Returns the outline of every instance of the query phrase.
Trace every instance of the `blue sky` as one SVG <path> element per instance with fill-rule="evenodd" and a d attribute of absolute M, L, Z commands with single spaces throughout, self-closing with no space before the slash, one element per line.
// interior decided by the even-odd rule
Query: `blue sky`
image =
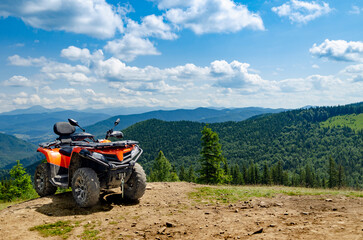
<path fill-rule="evenodd" d="M 307 105 L 335 105 L 363 101 L 363 2 L 358 0 L 338 1 L 301 1 L 297 0 L 283 1 L 191 0 L 132 0 L 128 1 L 100 0 L 2 0 L 0 6 L 0 112 L 39 105 L 49 108 L 60 107 L 70 109 L 118 107 L 184 108 L 207 107 L 245 107 L 249 106 L 295 108 Z"/>

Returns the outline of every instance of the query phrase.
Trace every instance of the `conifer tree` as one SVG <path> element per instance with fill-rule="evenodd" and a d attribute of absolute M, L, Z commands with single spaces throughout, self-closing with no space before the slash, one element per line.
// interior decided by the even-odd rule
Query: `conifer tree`
<path fill-rule="evenodd" d="M 167 160 L 162 151 L 160 151 L 157 158 L 155 159 L 153 167 L 150 174 L 149 181 L 154 182 L 159 181 L 170 182 L 175 181 L 179 181 L 179 179 L 175 171 L 173 171 L 173 168 L 169 161 Z"/>
<path fill-rule="evenodd" d="M 187 179 L 187 172 L 186 174 L 185 169 L 183 165 L 181 165 L 179 173 L 179 180 L 182 181 L 186 181 Z"/>
<path fill-rule="evenodd" d="M 328 176 L 329 174 L 328 186 L 329 188 L 333 188 L 337 186 L 337 178 L 336 165 L 334 160 L 330 155 L 329 159 Z"/>
<path fill-rule="evenodd" d="M 204 183 L 209 183 L 216 184 L 223 183 L 226 179 L 223 168 L 222 169 L 221 164 L 226 161 L 222 155 L 221 146 L 219 142 L 218 134 L 214 132 L 209 128 L 205 126 L 202 131 L 202 137 L 201 139 L 202 143 L 201 160 L 200 158 L 201 164 L 201 168 L 200 173 L 199 182 Z"/>
<path fill-rule="evenodd" d="M 188 170 L 187 179 L 188 182 L 196 182 L 196 177 L 194 169 L 192 165 L 191 164 Z"/>
<path fill-rule="evenodd" d="M 344 186 L 344 169 L 342 165 L 340 163 L 338 167 L 337 181 L 337 185 L 339 189 Z"/>

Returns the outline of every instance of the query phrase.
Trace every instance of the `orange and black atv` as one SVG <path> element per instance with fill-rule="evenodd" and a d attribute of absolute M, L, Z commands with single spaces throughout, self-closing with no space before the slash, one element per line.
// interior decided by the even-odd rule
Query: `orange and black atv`
<path fill-rule="evenodd" d="M 55 194 L 57 187 L 66 188 L 71 187 L 74 199 L 79 206 L 84 207 L 90 207 L 98 202 L 101 189 L 102 190 L 121 187 L 122 196 L 131 200 L 136 200 L 142 197 L 145 191 L 146 185 L 146 176 L 142 167 L 136 162 L 142 153 L 142 149 L 138 146 L 138 142 L 129 140 L 117 141 L 111 142 L 108 138 L 120 139 L 124 136 L 122 132 L 113 130 L 120 120 L 116 120 L 114 127 L 107 132 L 105 139 L 101 140 L 96 140 L 92 134 L 86 133 L 84 129 L 79 126 L 78 122 L 72 119 L 68 119 L 68 122 L 59 122 L 54 125 L 54 131 L 59 137 L 53 142 L 39 144 L 38 151 L 45 155 L 47 163 L 41 163 L 36 169 L 34 179 L 36 192 L 41 196 L 45 196 Z M 75 133 L 76 129 L 76 125 L 84 132 Z"/>

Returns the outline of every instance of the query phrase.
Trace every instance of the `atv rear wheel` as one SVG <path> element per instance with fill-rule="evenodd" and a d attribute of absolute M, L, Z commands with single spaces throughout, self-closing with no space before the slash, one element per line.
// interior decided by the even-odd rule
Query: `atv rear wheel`
<path fill-rule="evenodd" d="M 141 165 L 137 163 L 136 163 L 133 169 L 133 171 L 129 179 L 125 184 L 124 189 L 124 197 L 127 199 L 132 200 L 136 200 L 140 198 L 144 195 L 146 187 L 146 175 Z"/>
<path fill-rule="evenodd" d="M 72 180 L 72 190 L 73 196 L 77 204 L 81 207 L 90 207 L 98 203 L 100 192 L 100 183 L 96 173 L 93 169 L 89 168 L 80 168 L 75 171 Z"/>
<path fill-rule="evenodd" d="M 42 197 L 52 195 L 56 192 L 57 188 L 57 187 L 52 185 L 49 178 L 50 175 L 48 171 L 48 164 L 46 163 L 40 163 L 36 168 L 34 176 L 34 187 L 39 196 Z"/>

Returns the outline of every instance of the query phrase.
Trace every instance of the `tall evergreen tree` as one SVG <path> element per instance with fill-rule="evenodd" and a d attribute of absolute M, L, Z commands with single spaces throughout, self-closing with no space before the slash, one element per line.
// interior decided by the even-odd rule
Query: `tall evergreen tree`
<path fill-rule="evenodd" d="M 344 178 L 345 178 L 344 175 L 344 169 L 342 165 L 340 164 L 339 163 L 338 169 L 337 180 L 337 184 L 338 188 L 340 188 L 344 186 L 345 185 L 344 181 L 345 183 Z"/>
<path fill-rule="evenodd" d="M 196 182 L 196 177 L 195 172 L 193 166 L 194 165 L 190 165 L 189 170 L 188 168 L 187 181 L 190 182 Z"/>
<path fill-rule="evenodd" d="M 183 165 L 181 165 L 179 172 L 179 180 L 182 181 L 186 181 L 187 179 L 187 172 L 186 174 L 185 169 Z"/>
<path fill-rule="evenodd" d="M 173 168 L 169 161 L 167 160 L 162 151 L 160 151 L 157 158 L 155 160 L 149 177 L 149 181 L 153 182 L 160 181 L 170 182 L 175 181 L 179 181 L 179 179 L 175 171 L 173 171 Z"/>
<path fill-rule="evenodd" d="M 328 171 L 329 179 L 328 184 L 329 188 L 333 188 L 337 186 L 337 177 L 336 164 L 333 158 L 330 155 L 329 160 L 329 164 Z"/>
<path fill-rule="evenodd" d="M 221 145 L 219 142 L 218 134 L 214 132 L 209 128 L 205 126 L 202 131 L 202 137 L 201 139 L 202 143 L 201 160 L 200 158 L 201 164 L 201 168 L 200 173 L 199 182 L 204 183 L 209 183 L 216 184 L 223 183 L 226 178 L 224 171 L 221 165 L 225 160 L 223 156 L 222 157 Z"/>

